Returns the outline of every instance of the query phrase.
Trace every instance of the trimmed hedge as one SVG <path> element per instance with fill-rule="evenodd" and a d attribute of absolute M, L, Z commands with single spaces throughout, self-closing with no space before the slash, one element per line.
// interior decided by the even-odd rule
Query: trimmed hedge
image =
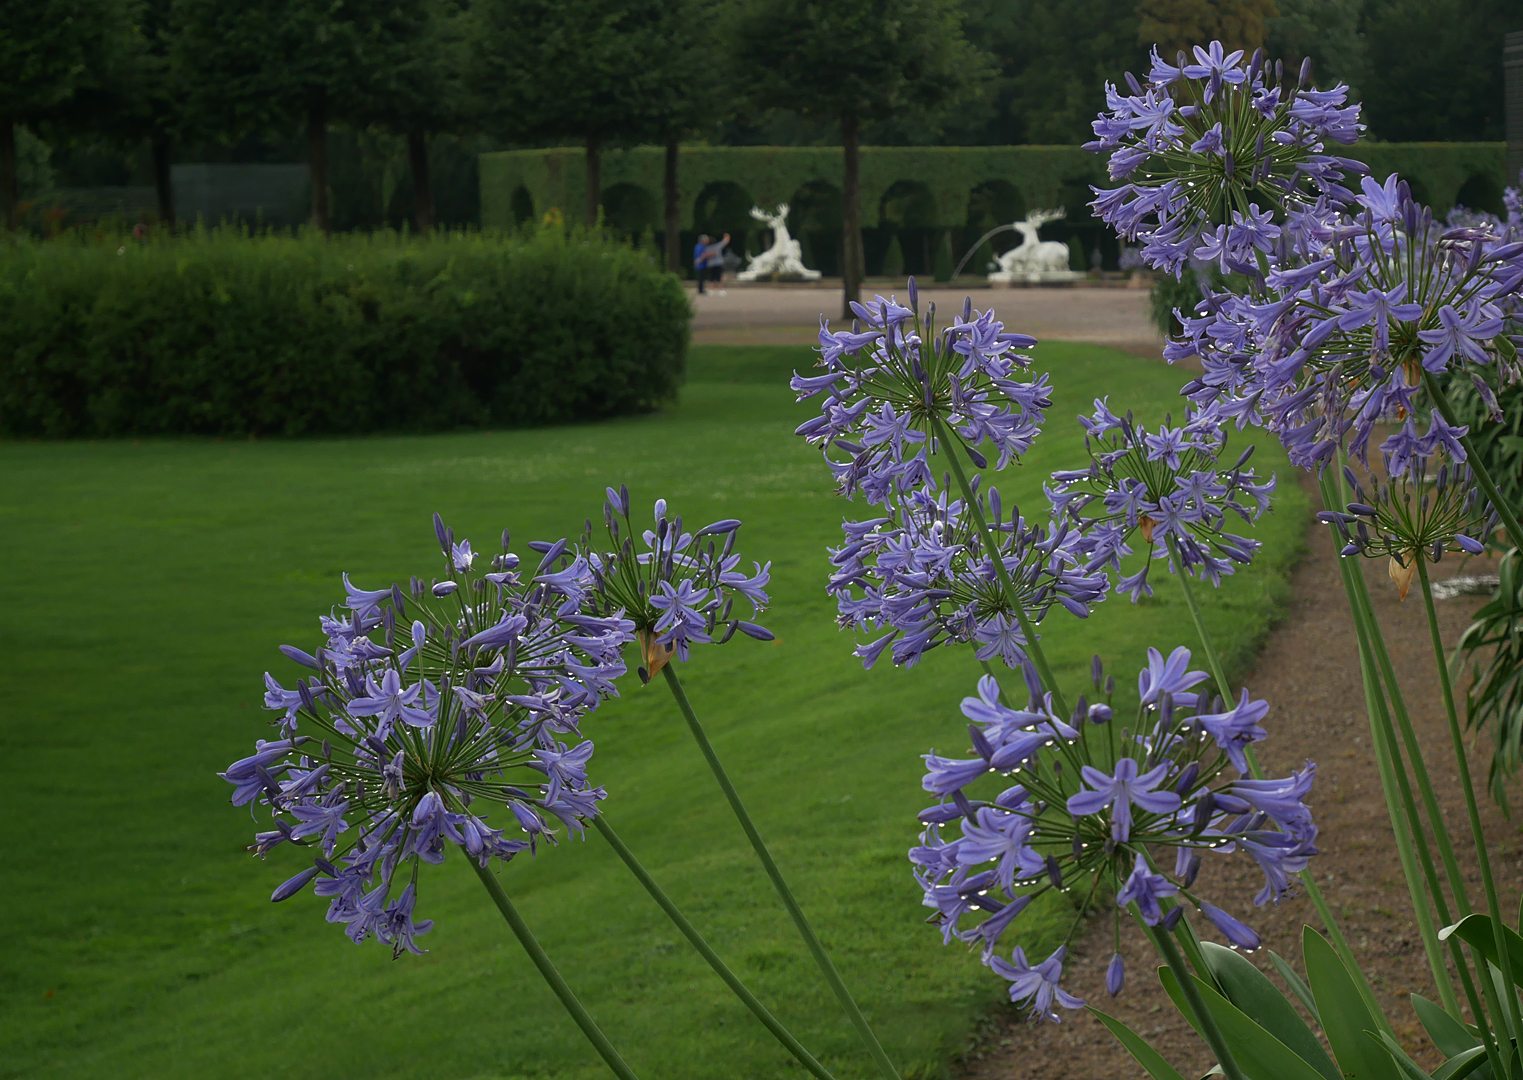
<path fill-rule="evenodd" d="M 517 238 L 466 232 L 415 241 L 391 234 L 323 240 L 314 236 L 254 236 L 214 229 L 177 239 L 20 242 L 0 249 L 0 434 L 58 437 L 187 434 L 223 435 L 344 433 L 541 424 L 592 419 L 652 409 L 674 398 L 683 377 L 691 313 L 681 285 L 649 256 L 604 235 L 545 231 Z"/>

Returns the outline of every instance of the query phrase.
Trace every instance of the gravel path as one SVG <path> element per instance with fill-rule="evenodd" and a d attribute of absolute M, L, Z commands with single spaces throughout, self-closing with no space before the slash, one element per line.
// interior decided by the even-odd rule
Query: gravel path
<path fill-rule="evenodd" d="M 1090 341 L 1157 359 L 1163 342 L 1148 320 L 1149 293 L 1146 289 L 1074 287 L 980 288 L 927 288 L 921 291 L 922 302 L 935 302 L 941 311 L 959 312 L 965 297 L 972 296 L 975 307 L 993 306 L 1008 329 L 1049 340 Z M 699 296 L 689 287 L 694 307 L 693 339 L 696 344 L 816 344 L 821 312 L 837 324 L 840 305 L 839 286 L 825 287 L 729 284 L 723 296 L 712 292 Z M 903 299 L 904 287 L 870 280 L 863 288 L 864 296 L 894 291 Z"/>
<path fill-rule="evenodd" d="M 1401 1040 L 1428 1070 L 1442 1061 L 1425 1038 L 1407 999 L 1412 992 L 1437 999 L 1411 910 L 1370 745 L 1354 636 L 1336 564 L 1330 530 L 1313 522 L 1307 531 L 1308 556 L 1293 574 L 1293 600 L 1285 622 L 1271 635 L 1245 685 L 1272 704 L 1260 757 L 1270 775 L 1283 775 L 1309 758 L 1319 763 L 1311 801 L 1320 830 L 1314 870 Z M 1382 628 L 1476 906 L 1485 907 L 1471 846 L 1421 598 L 1415 590 L 1400 604 L 1382 562 L 1362 560 Z M 1065 1013 L 1063 1024 L 1030 1026 L 1010 1007 L 995 1015 L 964 1063 L 968 1080 L 1112 1080 L 1146 1076 L 1104 1028 L 1087 1013 Z M 1069 989 L 1147 1037 L 1187 1077 L 1200 1076 L 1212 1061 L 1162 991 L 1153 972 L 1159 962 L 1134 927 L 1124 927 L 1123 947 L 1128 983 L 1118 999 L 1106 997 L 1103 972 L 1111 951 L 1110 918 L 1102 915 L 1071 951 Z M 1253 909 L 1250 900 L 1264 880 L 1250 859 L 1235 855 L 1202 868 L 1199 890 L 1258 929 L 1266 945 L 1301 969 L 1299 940 L 1303 924 L 1321 925 L 1305 896 L 1294 894 L 1275 907 Z M 1518 827 L 1508 822 L 1482 791 L 1483 813 L 1505 911 L 1516 911 L 1523 874 Z M 1438 605 L 1446 648 L 1451 647 L 1484 598 L 1466 597 Z M 1483 786 L 1489 752 L 1484 742 L 1470 754 L 1471 772 Z M 1464 573 L 1495 573 L 1495 564 L 1473 558 Z M 1457 572 L 1458 560 L 1435 567 L 1440 578 Z M 1208 924 L 1196 926 L 1210 940 L 1224 941 Z M 1252 957 L 1272 973 L 1266 949 Z"/>

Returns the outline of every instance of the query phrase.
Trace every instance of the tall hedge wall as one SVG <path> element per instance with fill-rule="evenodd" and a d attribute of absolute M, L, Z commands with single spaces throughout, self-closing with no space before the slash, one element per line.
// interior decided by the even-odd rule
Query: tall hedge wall
<path fill-rule="evenodd" d="M 0 434 L 57 437 L 197 433 L 223 435 L 332 433 L 553 423 L 646 410 L 674 397 L 683 375 L 690 309 L 678 281 L 657 269 L 653 257 L 607 237 L 546 231 L 522 238 L 460 233 L 418 242 L 387 235 L 331 239 L 202 232 L 178 240 L 17 243 L 0 250 Z"/>
<path fill-rule="evenodd" d="M 1103 159 L 1076 146 L 1007 146 L 1003 147 L 865 147 L 861 157 L 862 217 L 864 228 L 876 227 L 886 194 L 911 187 L 929 198 L 916 225 L 959 229 L 969 220 L 970 198 L 980 186 L 993 182 L 1013 187 L 1026 208 L 1067 205 L 1091 183 L 1104 184 Z M 717 185 L 735 185 L 755 202 L 769 205 L 789 201 L 809 185 L 825 185 L 839 195 L 843 165 L 841 149 L 832 147 L 684 147 L 678 162 L 683 229 L 693 230 L 698 200 Z M 1501 189 L 1506 184 L 1504 143 L 1363 143 L 1339 151 L 1370 163 L 1379 179 L 1397 170 L 1440 212 L 1446 212 L 1463 192 L 1469 192 L 1472 208 L 1500 209 Z M 479 158 L 483 225 L 509 228 L 529 210 L 540 215 L 553 206 L 573 213 L 583 206 L 585 166 L 581 148 L 487 152 Z M 605 153 L 601 170 L 605 196 L 630 187 L 642 193 L 649 208 L 661 206 L 663 151 L 652 146 Z M 1070 218 L 1080 209 L 1069 205 Z M 1482 205 L 1494 198 L 1496 207 Z"/>

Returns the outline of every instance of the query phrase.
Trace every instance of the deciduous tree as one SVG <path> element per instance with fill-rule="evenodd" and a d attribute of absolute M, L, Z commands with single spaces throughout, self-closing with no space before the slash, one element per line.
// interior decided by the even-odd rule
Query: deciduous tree
<path fill-rule="evenodd" d="M 863 267 L 859 173 L 859 138 L 861 123 L 915 110 L 941 107 L 969 92 L 986 73 L 984 57 L 965 39 L 961 5 L 951 0 L 753 0 L 739 9 L 730 28 L 731 62 L 738 85 L 747 86 L 758 106 L 790 109 L 805 115 L 833 117 L 840 121 L 844 156 L 843 196 L 844 284 L 843 310 L 849 318 L 849 303 L 859 298 Z"/>
<path fill-rule="evenodd" d="M 0 0 L 0 209 L 7 228 L 16 228 L 18 211 L 16 125 L 32 125 L 51 116 L 68 101 L 83 82 L 96 77 L 106 68 L 111 47 L 119 41 L 123 8 L 110 0 Z"/>

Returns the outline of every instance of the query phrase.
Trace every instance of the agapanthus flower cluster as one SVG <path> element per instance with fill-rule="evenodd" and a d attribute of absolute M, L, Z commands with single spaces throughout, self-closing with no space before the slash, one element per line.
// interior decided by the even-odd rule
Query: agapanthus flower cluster
<path fill-rule="evenodd" d="M 1020 350 L 1035 345 L 1034 337 L 1007 333 L 991 311 L 974 311 L 969 300 L 952 324 L 938 331 L 933 304 L 922 321 L 915 282 L 910 279 L 910 307 L 880 296 L 868 303 L 851 305 L 858 318 L 851 331 L 831 331 L 823 316 L 819 333 L 822 374 L 793 377 L 791 384 L 800 401 L 823 394 L 822 414 L 800 426 L 796 432 L 822 448 L 842 495 L 862 493 L 871 504 L 884 504 L 921 487 L 934 489 L 937 481 L 930 460 L 946 430 L 980 468 L 989 462 L 980 448 L 991 443 L 997 470 L 1026 452 L 1039 432 L 1045 409 L 1050 405 L 1046 375 L 1025 382 L 1016 378 L 1031 362 Z"/>
<path fill-rule="evenodd" d="M 1186 410 L 1182 423 L 1175 428 L 1167 418 L 1154 433 L 1137 423 L 1129 411 L 1125 417 L 1115 416 L 1104 399 L 1096 399 L 1094 415 L 1080 418 L 1091 460 L 1088 468 L 1055 472 L 1046 492 L 1057 518 L 1072 522 L 1083 534 L 1081 549 L 1088 554 L 1083 569 L 1091 571 L 1108 566 L 1119 574 L 1121 558 L 1132 553 L 1134 537 L 1140 536 L 1152 559 L 1167 559 L 1171 571 L 1188 570 L 1214 584 L 1251 560 L 1261 543 L 1226 531 L 1229 512 L 1250 523 L 1266 510 L 1275 487 L 1274 475 L 1261 483 L 1254 470 L 1244 468 L 1253 450 L 1251 446 L 1228 468 L 1218 460 L 1228 440 L 1215 406 Z M 1136 573 L 1120 577 L 1116 587 L 1136 600 L 1143 594 L 1152 595 L 1148 561 Z"/>
<path fill-rule="evenodd" d="M 441 577 L 371 590 L 358 588 L 345 574 L 346 605 L 320 620 L 326 642 L 312 654 L 288 644 L 281 652 L 309 671 L 289 690 L 267 672 L 265 706 L 276 712 L 276 735 L 219 775 L 233 786 L 233 804 L 267 810 L 272 822 L 250 848 L 262 858 L 281 845 L 304 848 L 312 864 L 277 888 L 271 899 L 283 901 L 307 888 L 329 900 L 328 922 L 341 923 L 356 944 L 373 935 L 395 951 L 420 952 L 415 939 L 433 926 L 414 917 L 420 863 L 441 863 L 452 844 L 483 867 L 558 840 L 558 827 L 580 833 L 606 792 L 591 786 L 586 770 L 594 746 L 579 735 L 580 718 L 616 693 L 613 681 L 625 672 L 620 650 L 632 637 L 633 625 L 618 612 L 589 617 L 580 608 L 594 576 L 586 558 L 569 552 L 566 542 L 531 545 L 543 555 L 532 571 L 522 566 L 503 533 L 503 552 L 486 560 L 434 518 L 444 560 Z M 509 813 L 503 827 L 493 828 L 486 819 L 493 804 Z M 392 894 L 399 874 L 406 882 Z"/>
<path fill-rule="evenodd" d="M 1207 294 L 1194 316 L 1184 314 L 1185 336 L 1165 350 L 1171 360 L 1198 355 L 1205 372 L 1185 389 L 1196 402 L 1217 401 L 1225 414 L 1266 423 L 1285 444 L 1293 462 L 1307 467 L 1329 461 L 1340 444 L 1363 459 L 1376 424 L 1401 420 L 1414 409 L 1425 375 L 1467 370 L 1484 402 L 1497 409 L 1491 382 L 1512 382 L 1523 376 L 1514 339 L 1523 289 L 1523 242 L 1477 227 L 1444 228 L 1412 198 L 1405 184 L 1393 175 L 1383 184 L 1365 178 L 1355 214 L 1332 214 L 1299 223 L 1304 249 L 1281 248 L 1263 280 L 1247 293 L 1224 291 Z"/>
<path fill-rule="evenodd" d="M 1419 436 L 1412 416 L 1380 446 L 1383 476 L 1368 472 L 1363 482 L 1352 467 L 1344 466 L 1343 475 L 1352 496 L 1344 512 L 1322 511 L 1318 518 L 1337 528 L 1344 542 L 1342 556 L 1388 557 L 1389 573 L 1404 601 L 1420 557 L 1438 563 L 1447 548 L 1474 555 L 1483 553 L 1486 541 L 1499 527 L 1498 516 L 1475 483 L 1460 438 L 1466 427 L 1450 427 L 1435 410 L 1427 433 Z"/>
<path fill-rule="evenodd" d="M 1347 104 L 1347 86 L 1321 91 L 1309 87 L 1309 64 L 1289 86 L 1279 62 L 1267 70 L 1261 49 L 1245 62 L 1243 50 L 1226 51 L 1218 41 L 1168 63 L 1154 50 L 1146 81 L 1125 75 L 1130 95 L 1107 83 L 1107 108 L 1092 125 L 1097 138 L 1085 148 L 1109 154 L 1108 175 L 1125 183 L 1114 189 L 1094 188 L 1093 210 L 1125 240 L 1141 240 L 1141 257 L 1147 264 L 1177 274 L 1192 255 L 1221 263 L 1225 271 L 1250 269 L 1273 247 L 1281 232 L 1274 219 L 1292 206 L 1324 200 L 1339 204 L 1350 196 L 1342 181 L 1346 172 L 1366 173 L 1363 164 L 1325 153 L 1327 143 L 1352 144 L 1362 131 L 1358 106 Z"/>
<path fill-rule="evenodd" d="M 843 524 L 845 544 L 831 551 L 832 574 L 826 589 L 837 600 L 839 626 L 882 635 L 856 648 L 856 653 L 870 669 L 887 648 L 895 665 L 913 667 L 927 651 L 945 644 L 974 643 L 978 660 L 1000 660 L 1012 668 L 1025 664 L 1027 643 L 1010 600 L 994 569 L 994 557 L 967 506 L 944 488 L 938 492 L 922 489 L 903 496 L 885 517 Z M 1033 622 L 1039 622 L 1055 603 L 1081 619 L 1104 597 L 1108 577 L 1084 568 L 1080 529 L 1062 520 L 1027 521 L 1015 506 L 1005 507 L 996 487 L 976 496 L 1015 592 L 1015 599 Z"/>
<path fill-rule="evenodd" d="M 771 564 L 753 563 L 749 574 L 740 567 L 741 557 L 734 552 L 740 520 L 720 519 L 692 533 L 684 532 L 681 516 L 668 517 L 666 499 L 654 503 L 652 527 L 640 532 L 637 546 L 628 488 L 622 486 L 618 491 L 608 488 L 603 517 L 612 550 L 588 555 L 591 585 L 585 591 L 593 611 L 627 618 L 642 649 L 641 680 L 649 682 L 673 655 L 686 662 L 692 644 L 727 643 L 737 630 L 759 640 L 773 640 L 773 633 L 758 624 L 734 617 L 734 600 L 737 595 L 749 602 L 753 619 L 766 610 Z M 591 523 L 584 542 L 592 552 Z"/>
<path fill-rule="evenodd" d="M 1258 862 L 1266 882 L 1253 901 L 1261 905 L 1286 895 L 1290 875 L 1305 868 L 1315 849 L 1316 829 L 1305 801 L 1315 776 L 1313 764 L 1280 780 L 1248 780 L 1247 748 L 1267 736 L 1261 725 L 1269 706 L 1244 694 L 1231 706 L 1195 690 L 1208 676 L 1189 669 L 1190 652 L 1178 647 L 1167 657 L 1152 649 L 1138 679 L 1140 707 L 1129 725 L 1112 712 L 1114 683 L 1094 661 L 1095 704 L 1081 697 L 1071 715 L 1055 715 L 1051 696 L 1027 673 L 1030 700 L 1017 709 L 995 679 L 986 675 L 962 705 L 974 753 L 954 760 L 928 753 L 923 787 L 939 800 L 919 813 L 925 831 L 909 859 L 943 939 L 980 947 L 984 962 L 1009 981 L 1011 1000 L 1030 1004 L 1033 1018 L 1056 1018 L 1053 1001 L 1073 1009 L 1083 1002 L 1058 990 L 1066 944 L 1039 965 L 1031 966 L 1018 947 L 1008 963 L 997 952 L 1001 937 L 1036 898 L 1055 889 L 1083 896 L 1073 929 L 1099 897 L 1110 896 L 1119 910 L 1132 906 L 1143 923 L 1171 929 L 1189 905 L 1199 910 L 1234 946 L 1254 950 L 1260 943 L 1255 931 L 1201 896 L 1195 885 L 1204 860 L 1241 851 Z M 1111 994 L 1120 991 L 1123 972 L 1118 954 L 1106 974 Z"/>

